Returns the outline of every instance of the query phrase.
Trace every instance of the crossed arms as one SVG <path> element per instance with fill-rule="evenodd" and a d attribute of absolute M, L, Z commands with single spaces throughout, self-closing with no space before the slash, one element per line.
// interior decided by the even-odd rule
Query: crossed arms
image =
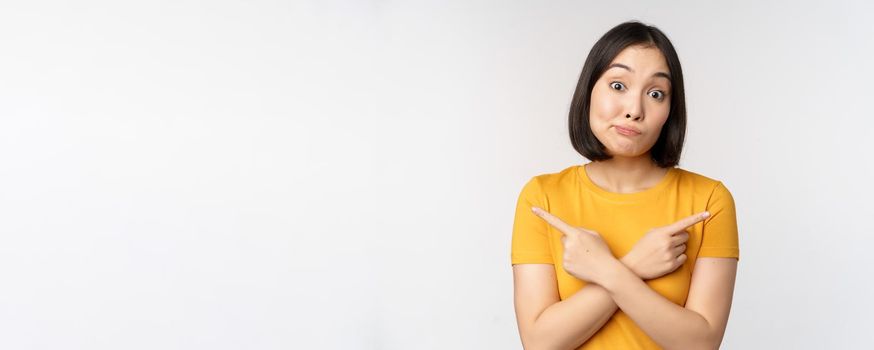
<path fill-rule="evenodd" d="M 648 335 L 664 349 L 718 349 L 724 334 L 731 306 L 738 260 L 734 258 L 699 257 L 696 262 L 685 307 L 675 304 L 650 288 L 643 280 L 622 264 L 615 269 L 616 273 L 605 279 L 602 285 L 590 283 L 565 300 L 560 300 L 553 264 L 514 264 L 514 301 L 518 325 L 524 349 L 574 349 L 586 341 L 606 323 L 617 309 L 621 309 Z"/>

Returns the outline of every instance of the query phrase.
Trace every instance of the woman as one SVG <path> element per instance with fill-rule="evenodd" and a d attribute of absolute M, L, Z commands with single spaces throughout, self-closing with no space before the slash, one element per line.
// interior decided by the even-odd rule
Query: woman
<path fill-rule="evenodd" d="M 591 162 L 566 168 L 559 172 L 534 176 L 525 184 L 518 199 L 513 230 L 511 257 L 514 279 L 514 303 L 521 340 L 525 349 L 718 349 L 724 335 L 732 299 L 739 252 L 738 237 L 733 197 L 721 182 L 677 167 L 683 144 L 686 120 L 682 71 L 677 55 L 669 39 L 658 29 L 633 20 L 614 27 L 598 40 L 587 57 L 571 104 L 569 128 L 572 146 Z"/>

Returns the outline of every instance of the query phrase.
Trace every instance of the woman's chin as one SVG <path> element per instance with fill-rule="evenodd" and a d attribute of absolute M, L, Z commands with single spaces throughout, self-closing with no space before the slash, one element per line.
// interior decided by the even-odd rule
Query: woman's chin
<path fill-rule="evenodd" d="M 641 152 L 637 150 L 633 150 L 623 149 L 620 150 L 608 149 L 608 152 L 611 156 L 619 158 L 634 158 L 639 157 L 645 154 L 645 152 Z"/>
<path fill-rule="evenodd" d="M 649 149 L 649 147 L 645 147 L 638 142 L 632 142 L 628 140 L 614 140 L 618 142 L 614 142 L 606 145 L 607 153 L 614 157 L 635 158 L 645 155 Z"/>

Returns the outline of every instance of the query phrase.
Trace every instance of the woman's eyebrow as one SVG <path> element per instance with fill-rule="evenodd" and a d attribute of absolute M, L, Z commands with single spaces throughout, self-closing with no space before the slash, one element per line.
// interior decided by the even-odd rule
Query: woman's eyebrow
<path fill-rule="evenodd" d="M 608 66 L 607 69 L 614 68 L 614 67 L 623 68 L 633 73 L 634 72 L 631 68 L 626 65 L 619 63 L 613 63 Z M 657 72 L 653 74 L 653 77 L 662 77 L 667 79 L 671 82 L 671 78 L 669 74 L 664 72 Z"/>

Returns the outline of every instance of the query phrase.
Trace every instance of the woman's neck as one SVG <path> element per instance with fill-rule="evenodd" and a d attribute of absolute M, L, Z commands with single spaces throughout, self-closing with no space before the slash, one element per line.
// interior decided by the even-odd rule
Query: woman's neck
<path fill-rule="evenodd" d="M 585 170 L 591 181 L 600 187 L 610 192 L 621 193 L 631 193 L 643 191 L 659 183 L 667 173 L 668 169 L 658 167 L 652 160 L 649 154 L 645 154 L 638 157 L 631 158 L 623 157 L 614 157 L 608 160 L 591 162 L 585 165 Z"/>

